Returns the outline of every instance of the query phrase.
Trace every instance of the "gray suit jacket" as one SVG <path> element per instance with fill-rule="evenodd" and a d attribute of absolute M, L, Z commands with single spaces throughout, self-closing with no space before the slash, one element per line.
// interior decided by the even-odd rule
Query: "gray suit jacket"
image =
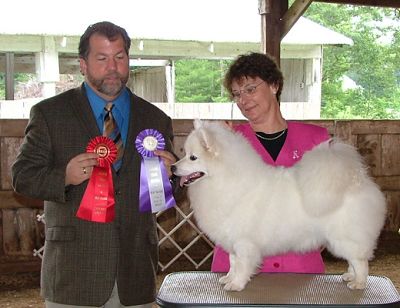
<path fill-rule="evenodd" d="M 112 223 L 95 223 L 76 218 L 76 214 L 87 185 L 88 181 L 76 186 L 65 187 L 65 174 L 66 166 L 70 159 L 85 151 L 88 141 L 101 134 L 98 128 L 83 87 L 79 87 L 45 100 L 32 107 L 24 141 L 12 169 L 13 186 L 17 192 L 34 198 L 45 200 L 46 239 L 41 278 L 42 294 L 48 301 L 72 305 L 103 305 L 109 297 L 116 280 L 122 305 L 136 305 L 155 301 L 155 280 L 158 258 L 158 242 L 155 216 L 150 213 L 142 213 L 138 212 L 140 167 L 141 158 L 136 149 L 134 142 L 139 132 L 147 128 L 154 128 L 162 133 L 167 143 L 167 150 L 172 151 L 172 120 L 156 107 L 131 93 L 131 111 L 128 135 L 121 168 L 118 174 L 113 171 L 116 217 Z"/>

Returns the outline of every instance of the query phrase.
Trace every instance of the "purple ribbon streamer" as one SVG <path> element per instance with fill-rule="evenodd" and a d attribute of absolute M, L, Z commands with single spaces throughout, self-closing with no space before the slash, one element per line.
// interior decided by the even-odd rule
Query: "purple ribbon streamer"
<path fill-rule="evenodd" d="M 172 192 L 172 187 L 170 182 L 168 176 L 165 166 L 160 157 L 159 157 L 154 154 L 154 150 L 164 150 L 165 146 L 165 142 L 164 138 L 161 133 L 154 129 L 146 129 L 139 133 L 135 141 L 136 148 L 142 157 L 140 175 L 140 187 L 139 212 L 145 212 L 149 211 L 156 212 L 152 207 L 149 185 L 146 167 L 143 159 L 157 159 L 159 166 L 161 174 L 164 191 L 165 203 L 163 210 L 170 208 L 176 205 Z M 157 142 L 156 148 L 152 150 L 145 147 L 145 138 L 150 136 L 154 141 L 154 137 Z"/>

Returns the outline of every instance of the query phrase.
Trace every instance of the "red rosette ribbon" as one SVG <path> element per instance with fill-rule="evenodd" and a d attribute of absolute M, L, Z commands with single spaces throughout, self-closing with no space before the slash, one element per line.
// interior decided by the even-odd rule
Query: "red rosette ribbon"
<path fill-rule="evenodd" d="M 117 149 L 114 143 L 109 137 L 99 136 L 91 140 L 87 145 L 86 152 L 91 153 L 96 153 L 99 155 L 98 160 L 98 165 L 94 167 L 85 192 L 76 216 L 81 219 L 90 221 L 103 223 L 112 222 L 115 216 L 115 205 L 113 181 L 111 166 L 117 156 Z"/>

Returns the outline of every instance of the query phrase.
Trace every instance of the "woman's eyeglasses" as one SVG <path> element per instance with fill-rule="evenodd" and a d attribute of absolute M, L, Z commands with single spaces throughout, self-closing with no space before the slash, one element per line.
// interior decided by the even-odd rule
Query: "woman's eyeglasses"
<path fill-rule="evenodd" d="M 254 94 L 256 91 L 257 87 L 263 83 L 265 81 L 262 81 L 256 85 L 249 85 L 244 88 L 244 89 L 237 91 L 232 91 L 232 99 L 236 102 L 238 102 L 240 99 L 242 95 L 250 96 Z"/>

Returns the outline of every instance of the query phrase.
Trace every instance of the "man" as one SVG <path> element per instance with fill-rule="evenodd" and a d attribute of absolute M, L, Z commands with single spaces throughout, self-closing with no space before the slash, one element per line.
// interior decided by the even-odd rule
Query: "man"
<path fill-rule="evenodd" d="M 79 46 L 80 68 L 85 80 L 81 87 L 70 90 L 36 104 L 32 109 L 24 141 L 12 169 L 13 186 L 16 192 L 45 200 L 44 206 L 46 222 L 46 241 L 41 276 L 41 289 L 48 308 L 69 307 L 151 307 L 156 292 L 155 279 L 158 260 L 158 244 L 155 216 L 150 212 L 139 212 L 139 200 L 141 157 L 135 147 L 135 139 L 142 130 L 149 128 L 159 131 L 166 140 L 166 151 L 154 151 L 162 159 L 168 171 L 176 159 L 172 153 L 172 120 L 151 104 L 131 92 L 126 86 L 129 75 L 129 58 L 130 38 L 124 29 L 109 22 L 99 22 L 88 27 L 80 40 Z M 103 134 L 104 108 L 108 102 L 113 102 L 112 115 L 116 123 L 123 141 L 123 154 L 120 169 L 112 168 L 115 204 L 115 217 L 111 222 L 101 223 L 78 218 L 77 213 L 94 167 L 98 165 L 98 153 L 86 153 L 86 147 L 91 140 Z"/>

